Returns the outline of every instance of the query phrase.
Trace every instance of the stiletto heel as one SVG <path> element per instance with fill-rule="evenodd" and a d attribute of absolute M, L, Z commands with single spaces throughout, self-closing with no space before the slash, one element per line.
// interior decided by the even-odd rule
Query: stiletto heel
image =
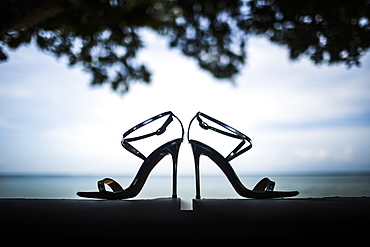
<path fill-rule="evenodd" d="M 161 160 L 168 154 L 172 155 L 173 167 L 173 176 L 172 197 L 177 199 L 177 163 L 180 146 L 183 140 L 184 132 L 183 126 L 181 122 L 171 111 L 165 112 L 147 120 L 135 126 L 123 134 L 123 139 L 121 140 L 121 144 L 125 149 L 144 160 L 140 168 L 132 182 L 125 190 L 114 180 L 110 178 L 106 178 L 98 181 L 98 192 L 78 192 L 77 195 L 81 197 L 107 199 L 123 199 L 135 197 L 142 189 L 151 171 L 156 165 Z M 155 150 L 147 157 L 146 157 L 129 143 L 135 141 L 147 138 L 156 135 L 160 135 L 164 133 L 169 124 L 173 121 L 174 116 L 179 122 L 182 130 L 182 134 L 181 138 L 175 139 L 164 144 Z M 169 116 L 165 122 L 157 131 L 137 137 L 129 138 L 125 138 L 136 130 L 164 116 Z M 106 190 L 104 185 L 108 185 L 112 190 L 112 192 Z"/>
<path fill-rule="evenodd" d="M 169 152 L 171 153 L 173 165 L 173 173 L 172 175 L 173 179 L 172 194 L 172 198 L 177 198 L 177 168 L 178 156 L 179 152 L 180 144 L 177 146 L 171 146 L 173 147 L 169 148 Z"/>
<path fill-rule="evenodd" d="M 193 152 L 194 156 L 195 170 L 196 188 L 196 199 L 200 199 L 201 198 L 200 193 L 200 172 L 199 165 L 200 157 L 200 153 L 197 152 L 196 147 L 192 145 Z"/>
<path fill-rule="evenodd" d="M 198 112 L 189 123 L 188 130 L 188 140 L 191 145 L 193 151 L 195 166 L 196 192 L 196 199 L 201 199 L 200 190 L 200 176 L 199 165 L 200 155 L 204 155 L 210 158 L 214 162 L 215 162 L 225 175 L 237 193 L 241 196 L 250 198 L 261 199 L 284 197 L 289 197 L 298 195 L 299 191 L 286 191 L 288 192 L 273 191 L 276 183 L 267 178 L 260 180 L 252 190 L 250 190 L 244 186 L 231 166 L 229 162 L 230 161 L 238 156 L 251 149 L 252 147 L 251 139 L 247 136 L 233 128 L 203 113 Z M 200 127 L 206 130 L 212 130 L 218 133 L 241 140 L 241 142 L 226 158 L 214 149 L 204 143 L 194 140 L 190 140 L 190 127 L 195 118 L 197 119 Z M 203 121 L 201 117 L 205 118 L 225 128 L 228 132 L 210 126 Z M 241 149 L 247 142 L 247 146 Z"/>

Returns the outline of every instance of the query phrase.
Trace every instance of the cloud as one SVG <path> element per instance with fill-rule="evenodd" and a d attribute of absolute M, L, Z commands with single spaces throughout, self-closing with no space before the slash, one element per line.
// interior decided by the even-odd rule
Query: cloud
<path fill-rule="evenodd" d="M 258 173 L 351 170 L 370 170 L 368 149 L 370 142 L 369 118 L 370 104 L 368 74 L 370 66 L 370 55 L 364 56 L 362 68 L 347 69 L 343 67 L 318 67 L 303 59 L 294 63 L 287 60 L 287 51 L 258 38 L 250 38 L 248 45 L 248 64 L 233 84 L 213 79 L 208 73 L 200 70 L 192 59 L 183 57 L 178 50 L 169 50 L 165 41 L 148 31 L 144 33 L 147 47 L 139 53 L 140 59 L 146 62 L 153 73 L 153 82 L 149 85 L 134 83 L 129 94 L 122 97 L 110 91 L 109 87 L 93 88 L 88 87 L 89 77 L 78 68 L 68 69 L 63 62 L 38 52 L 31 46 L 12 53 L 10 62 L 1 66 L 0 93 L 0 148 L 1 172 L 67 173 L 78 174 L 98 174 L 102 176 L 123 175 L 134 175 L 142 161 L 122 148 L 119 143 L 123 132 L 146 119 L 164 111 L 172 110 L 182 121 L 186 130 L 190 120 L 197 111 L 202 111 L 224 122 L 250 136 L 254 145 L 250 151 L 232 161 L 236 171 L 243 174 Z M 195 124 L 192 128 L 191 137 L 203 141 L 227 155 L 239 143 L 201 129 Z M 193 160 L 190 148 L 185 140 L 180 153 L 179 167 L 181 174 L 193 174 Z M 140 150 L 148 154 L 165 141 L 166 137 L 147 139 L 134 145 Z M 170 158 L 152 172 L 156 174 L 171 174 Z M 211 174 L 218 172 L 214 165 L 204 159 L 204 173 Z M 170 138 L 179 137 L 179 125 L 172 124 Z"/>
<path fill-rule="evenodd" d="M 296 151 L 297 156 L 302 158 L 302 159 L 318 161 L 329 161 L 333 160 L 341 162 L 344 162 L 353 161 L 353 148 L 350 146 L 345 146 L 341 148 L 336 150 L 330 150 L 327 148 L 314 148 L 300 149 Z"/>
<path fill-rule="evenodd" d="M 31 91 L 28 90 L 23 88 L 16 87 L 12 87 L 1 85 L 0 88 L 0 93 L 1 97 L 8 97 L 22 99 L 26 99 L 31 98 L 32 94 Z"/>

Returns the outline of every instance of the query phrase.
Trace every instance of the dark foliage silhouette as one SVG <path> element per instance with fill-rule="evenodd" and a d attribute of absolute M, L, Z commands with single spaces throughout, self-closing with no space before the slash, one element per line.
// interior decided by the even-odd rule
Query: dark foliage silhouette
<path fill-rule="evenodd" d="M 249 2 L 250 12 L 250 17 L 245 19 L 239 23 L 239 27 L 249 33 L 261 34 L 265 35 L 273 42 L 286 46 L 289 50 L 291 59 L 295 59 L 302 55 L 308 55 L 311 60 L 315 63 L 344 63 L 350 66 L 354 64 L 359 66 L 361 54 L 362 56 L 370 45 L 370 1 L 366 0 L 347 1 L 345 0 L 330 0 L 322 1 L 318 0 L 300 1 L 279 0 L 273 1 L 261 1 L 255 0 Z"/>
<path fill-rule="evenodd" d="M 38 48 L 56 57 L 66 57 L 70 66 L 78 65 L 92 75 L 91 85 L 98 85 L 109 83 L 112 89 L 123 93 L 129 90 L 130 83 L 137 81 L 150 82 L 150 72 L 145 65 L 138 62 L 136 58 L 137 53 L 144 45 L 139 31 L 143 28 L 148 28 L 168 39 L 169 46 L 181 50 L 184 55 L 194 58 L 201 68 L 209 72 L 216 78 L 227 79 L 234 77 L 241 69 L 246 60 L 245 44 L 248 35 L 263 35 L 273 42 L 285 46 L 289 51 L 291 60 L 306 55 L 315 63 L 359 65 L 361 56 L 366 52 L 370 44 L 370 0 L 347 1 L 343 0 L 312 0 L 308 1 L 266 0 L 239 1 L 235 0 L 189 0 L 185 1 L 151 0 L 134 1 L 128 0 L 3 0 L 0 9 L 0 60 L 5 61 L 8 57 L 6 51 L 34 41 Z"/>

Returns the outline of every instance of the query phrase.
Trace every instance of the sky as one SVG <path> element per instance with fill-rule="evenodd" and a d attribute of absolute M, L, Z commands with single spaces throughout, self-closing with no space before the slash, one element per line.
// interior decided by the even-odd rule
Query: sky
<path fill-rule="evenodd" d="M 78 67 L 68 68 L 64 59 L 57 59 L 39 51 L 32 45 L 9 52 L 9 61 L 0 65 L 0 174 L 34 174 L 114 176 L 121 175 L 134 176 L 143 161 L 123 149 L 120 143 L 123 133 L 135 125 L 153 116 L 166 111 L 171 111 L 180 118 L 186 132 L 190 120 L 199 110 L 241 131 L 252 139 L 254 148 L 230 162 L 238 174 L 282 174 L 320 172 L 370 172 L 370 55 L 365 55 L 361 60 L 362 66 L 349 69 L 344 65 L 329 66 L 325 65 L 316 66 L 305 57 L 293 62 L 288 59 L 288 50 L 273 44 L 264 38 L 250 37 L 247 44 L 247 63 L 233 82 L 214 79 L 210 74 L 199 69 L 195 61 L 182 55 L 178 50 L 168 48 L 166 40 L 144 29 L 143 34 L 145 47 L 138 55 L 138 59 L 146 64 L 152 72 L 152 82 L 148 85 L 139 82 L 133 83 L 128 94 L 123 96 L 111 90 L 109 86 L 89 87 L 90 76 Z M 238 142 L 210 131 L 206 131 L 193 124 L 191 130 L 191 139 L 199 140 L 213 147 L 225 156 L 235 148 Z M 168 141 L 181 136 L 181 126 L 174 121 L 164 135 L 132 143 L 147 156 L 157 147 Z M 185 138 L 180 150 L 179 165 L 179 175 L 191 175 L 195 172 L 192 151 Z M 153 171 L 153 175 L 171 175 L 171 157 L 166 157 Z M 218 167 L 206 158 L 201 158 L 202 174 L 221 175 Z M 159 127 L 161 119 L 141 129 L 142 135 Z"/>

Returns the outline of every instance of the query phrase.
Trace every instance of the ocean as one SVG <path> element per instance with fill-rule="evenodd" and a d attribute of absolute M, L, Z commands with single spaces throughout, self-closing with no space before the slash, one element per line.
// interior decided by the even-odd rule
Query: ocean
<path fill-rule="evenodd" d="M 96 182 L 103 178 L 95 176 L 0 176 L 0 198 L 29 198 L 52 199 L 80 199 L 76 194 L 77 191 L 97 191 Z M 335 174 L 270 176 L 270 179 L 276 182 L 275 190 L 296 190 L 301 193 L 295 198 L 305 198 L 310 197 L 314 198 L 339 196 L 342 197 L 355 197 L 370 196 L 370 173 L 362 174 Z M 224 176 L 201 176 L 201 192 L 202 198 L 242 198 L 233 189 L 231 185 Z M 135 199 L 148 199 L 172 197 L 172 178 L 169 176 L 149 176 L 148 180 L 140 193 Z M 193 176 L 178 176 L 178 197 L 181 198 L 181 206 L 184 211 L 192 208 L 192 199 L 195 198 L 195 184 Z M 241 176 L 240 178 L 246 187 L 251 189 L 263 176 Z M 131 184 L 132 177 L 123 176 L 113 177 L 124 188 Z"/>

